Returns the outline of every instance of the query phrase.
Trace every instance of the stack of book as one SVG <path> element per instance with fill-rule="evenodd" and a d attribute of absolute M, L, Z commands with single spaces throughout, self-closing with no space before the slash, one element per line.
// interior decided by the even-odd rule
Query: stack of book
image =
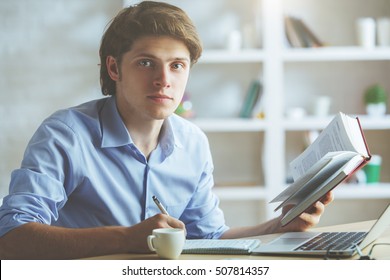
<path fill-rule="evenodd" d="M 290 16 L 285 16 L 285 31 L 287 39 L 291 47 L 297 48 L 301 48 L 320 47 L 324 46 L 323 42 L 316 36 L 310 28 L 306 25 L 302 19 L 296 17 Z"/>

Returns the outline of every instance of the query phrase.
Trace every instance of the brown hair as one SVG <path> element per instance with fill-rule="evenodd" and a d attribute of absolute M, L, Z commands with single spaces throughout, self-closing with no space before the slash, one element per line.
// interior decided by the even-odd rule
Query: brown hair
<path fill-rule="evenodd" d="M 175 6 L 166 3 L 149 1 L 144 1 L 136 5 L 125 8 L 119 12 L 117 16 L 113 18 L 109 26 L 103 35 L 99 52 L 101 64 L 100 69 L 100 78 L 101 88 L 103 95 L 115 95 L 116 87 L 115 83 L 108 74 L 106 60 L 107 56 L 113 56 L 120 65 L 123 54 L 130 50 L 134 42 L 139 38 L 146 35 L 164 35 L 173 37 L 184 42 L 190 52 L 191 66 L 198 61 L 202 51 L 202 45 L 193 22 L 183 10 Z"/>

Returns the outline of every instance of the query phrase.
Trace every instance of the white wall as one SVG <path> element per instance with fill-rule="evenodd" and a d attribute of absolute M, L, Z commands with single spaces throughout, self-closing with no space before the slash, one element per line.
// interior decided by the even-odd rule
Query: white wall
<path fill-rule="evenodd" d="M 39 0 L 31 1 L 27 0 L 9 1 L 1 0 L 0 8 L 0 107 L 0 197 L 7 195 L 11 171 L 19 166 L 26 145 L 34 132 L 43 119 L 56 110 L 83 102 L 92 99 L 101 97 L 99 85 L 98 50 L 102 34 L 107 23 L 119 10 L 122 6 L 122 0 L 89 0 L 85 1 L 73 0 Z"/>

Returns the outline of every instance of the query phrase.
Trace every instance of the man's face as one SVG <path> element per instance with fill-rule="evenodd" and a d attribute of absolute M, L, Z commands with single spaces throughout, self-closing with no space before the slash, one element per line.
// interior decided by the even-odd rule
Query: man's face
<path fill-rule="evenodd" d="M 114 58 L 110 57 L 107 60 L 110 75 L 112 79 L 116 81 L 116 95 L 119 112 L 124 120 L 140 121 L 161 120 L 166 118 L 173 113 L 181 101 L 188 79 L 190 67 L 190 54 L 188 49 L 183 42 L 167 36 L 145 36 L 135 41 L 130 51 L 123 55 L 120 68 Z"/>

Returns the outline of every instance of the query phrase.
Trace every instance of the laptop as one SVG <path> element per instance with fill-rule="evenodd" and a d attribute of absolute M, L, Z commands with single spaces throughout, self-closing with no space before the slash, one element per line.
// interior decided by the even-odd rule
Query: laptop
<path fill-rule="evenodd" d="M 368 232 L 291 232 L 282 234 L 281 236 L 266 244 L 261 245 L 252 251 L 253 255 L 273 254 L 274 255 L 297 255 L 337 257 L 350 257 L 352 256 L 376 240 L 385 230 L 390 224 L 390 203 L 386 209 Z"/>

